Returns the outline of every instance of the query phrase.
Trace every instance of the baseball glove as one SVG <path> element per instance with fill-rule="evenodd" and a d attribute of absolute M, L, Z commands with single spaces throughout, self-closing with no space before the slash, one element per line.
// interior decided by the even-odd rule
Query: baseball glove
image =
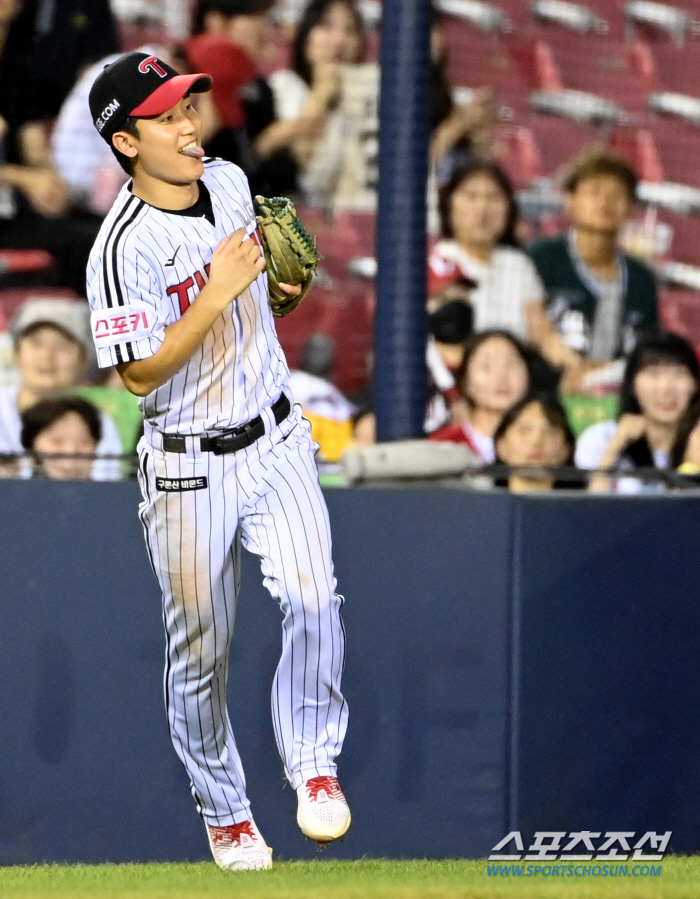
<path fill-rule="evenodd" d="M 315 242 L 304 228 L 291 201 L 282 197 L 267 198 L 256 195 L 255 200 L 256 217 L 267 267 L 270 307 L 275 317 L 282 317 L 293 311 L 299 304 L 309 289 L 318 263 L 322 258 L 317 249 Z M 280 283 L 302 285 L 302 292 L 297 296 L 290 296 L 281 289 Z"/>

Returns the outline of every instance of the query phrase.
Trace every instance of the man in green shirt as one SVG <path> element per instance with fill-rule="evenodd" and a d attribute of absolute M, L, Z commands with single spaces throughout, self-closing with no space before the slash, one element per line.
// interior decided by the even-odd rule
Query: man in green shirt
<path fill-rule="evenodd" d="M 635 196 L 638 178 L 632 166 L 622 158 L 597 152 L 579 159 L 564 183 L 566 209 L 573 225 L 567 233 L 535 243 L 528 251 L 546 288 L 546 316 L 540 324 L 542 349 L 551 362 L 565 369 L 564 387 L 570 390 L 579 389 L 584 376 L 592 370 L 632 351 L 640 334 L 658 324 L 657 293 L 654 276 L 645 265 L 621 251 L 618 245 L 619 232 L 628 219 Z"/>

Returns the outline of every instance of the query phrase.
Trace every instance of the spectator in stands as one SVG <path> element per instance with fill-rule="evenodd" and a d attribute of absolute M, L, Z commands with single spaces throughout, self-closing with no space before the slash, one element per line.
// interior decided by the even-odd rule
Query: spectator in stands
<path fill-rule="evenodd" d="M 307 197 L 321 204 L 330 200 L 339 169 L 343 164 L 344 141 L 347 136 L 343 121 L 344 115 L 340 103 L 343 80 L 343 67 L 363 62 L 365 48 L 364 26 L 356 3 L 351 0 L 312 0 L 306 8 L 296 30 L 291 56 L 292 68 L 278 71 L 270 75 L 270 85 L 273 91 L 278 122 L 266 137 L 264 141 L 291 147 L 300 169 L 300 185 Z"/>
<path fill-rule="evenodd" d="M 462 363 L 468 339 L 473 332 L 473 311 L 468 299 L 474 282 L 463 281 L 448 286 L 438 295 L 431 298 L 429 305 L 440 304 L 428 315 L 428 338 L 426 350 L 426 360 L 430 384 L 430 395 L 426 416 L 425 430 L 429 434 L 449 422 L 458 423 L 468 418 L 468 408 L 457 385 L 456 377 Z"/>
<path fill-rule="evenodd" d="M 118 53 L 99 60 L 83 72 L 63 103 L 51 134 L 51 155 L 56 171 L 70 189 L 73 203 L 103 215 L 108 211 L 120 188 L 129 177 L 119 164 L 109 146 L 101 137 L 95 128 L 88 103 L 89 90 L 102 69 L 120 57 Z"/>
<path fill-rule="evenodd" d="M 21 307 L 11 325 L 17 367 L 19 375 L 19 385 L 0 387 L 0 453 L 22 453 L 20 413 L 41 400 L 58 398 L 79 383 L 85 371 L 93 345 L 89 328 L 89 313 L 85 304 L 46 299 L 29 301 Z M 122 451 L 121 441 L 114 420 L 102 413 L 101 436 L 97 448 L 97 455 L 119 455 Z M 96 466 L 96 479 L 111 479 L 119 475 L 119 465 L 105 461 Z"/>
<path fill-rule="evenodd" d="M 572 392 L 581 389 L 589 372 L 631 352 L 640 335 L 657 325 L 657 293 L 653 275 L 643 264 L 622 252 L 618 246 L 618 236 L 631 211 L 638 179 L 635 171 L 625 159 L 595 151 L 582 156 L 572 168 L 564 184 L 566 209 L 573 225 L 565 235 L 539 241 L 529 250 L 546 290 L 546 315 L 537 309 L 533 335 L 549 359 L 566 370 L 564 388 Z"/>
<path fill-rule="evenodd" d="M 455 103 L 453 88 L 448 77 L 448 56 L 441 14 L 432 6 L 430 92 L 430 126 L 431 130 L 430 159 L 439 186 L 445 185 L 451 178 L 454 172 L 477 159 L 488 159 L 493 155 L 494 129 L 497 122 L 498 105 L 493 92 L 487 88 L 475 89 L 470 103 Z"/>
<path fill-rule="evenodd" d="M 439 203 L 443 239 L 437 243 L 429 259 L 428 274 L 429 290 L 431 294 L 446 284 L 460 277 L 469 278 L 478 284 L 471 292 L 471 301 L 474 312 L 474 327 L 477 332 L 492 328 L 508 329 L 521 340 L 536 337 L 531 322 L 544 316 L 544 290 L 533 264 L 519 247 L 516 232 L 518 214 L 513 188 L 504 172 L 496 164 L 477 160 L 456 171 L 441 193 Z"/>
<path fill-rule="evenodd" d="M 557 482 L 555 477 L 547 468 L 572 465 L 576 441 L 567 419 L 566 412 L 559 401 L 547 394 L 535 394 L 525 396 L 505 413 L 494 435 L 494 442 L 497 462 L 519 468 L 509 475 L 507 486 L 513 492 L 534 492 L 569 486 L 566 482 Z"/>
<path fill-rule="evenodd" d="M 466 424 L 470 416 L 470 408 L 458 386 L 460 369 L 472 330 L 473 313 L 469 301 L 469 294 L 473 284 L 464 278 L 449 285 L 430 298 L 428 305 L 428 339 L 426 347 L 426 361 L 429 383 L 429 393 L 424 426 L 426 434 L 430 435 L 444 428 L 450 422 L 454 425 Z M 353 432 L 353 446 L 368 446 L 376 443 L 376 422 L 372 383 L 354 398 Z M 462 440 L 461 432 L 457 429 L 458 441 Z"/>
<path fill-rule="evenodd" d="M 280 123 L 275 136 L 291 146 L 300 167 L 300 185 L 309 202 L 338 211 L 374 212 L 376 206 L 379 70 L 375 63 L 365 63 L 365 35 L 358 4 L 350 0 L 312 0 L 303 13 L 294 39 L 291 69 L 274 73 L 270 79 Z M 473 102 L 461 105 L 454 102 L 446 73 L 446 54 L 439 18 L 433 13 L 430 83 L 431 162 L 442 175 L 477 151 L 486 153 L 490 148 L 496 106 L 488 90 L 475 91 Z"/>
<path fill-rule="evenodd" d="M 102 435 L 102 424 L 99 409 L 77 396 L 42 400 L 24 410 L 21 416 L 21 443 L 25 451 L 33 456 L 35 465 L 33 475 L 59 479 L 90 479 L 93 468 L 93 460 L 89 457 L 94 456 Z"/>
<path fill-rule="evenodd" d="M 239 165 L 247 174 L 253 194 L 274 195 L 291 193 L 296 187 L 297 165 L 289 149 L 290 136 L 280 122 L 276 122 L 275 103 L 270 85 L 260 74 L 259 67 L 264 64 L 271 49 L 267 16 L 274 0 L 199 0 L 195 17 L 194 36 L 185 43 L 185 53 L 191 69 L 210 73 L 213 78 L 212 99 L 218 122 L 213 134 L 204 144 L 208 154 L 222 157 Z"/>
<path fill-rule="evenodd" d="M 322 462 L 336 463 L 352 439 L 354 406 L 331 382 L 335 348 L 333 340 L 325 334 L 315 333 L 305 342 L 297 368 L 291 371 L 290 387 L 294 400 L 301 405 L 303 414 L 310 422 L 314 441 L 319 444 L 318 460 Z"/>
<path fill-rule="evenodd" d="M 618 421 L 606 421 L 589 427 L 579 438 L 576 450 L 576 465 L 583 469 L 608 469 L 669 468 L 670 454 L 681 421 L 698 394 L 700 386 L 700 364 L 692 346 L 682 338 L 669 332 L 654 332 L 641 339 L 628 358 L 620 395 L 620 412 Z M 591 489 L 624 492 L 638 492 L 641 484 L 638 480 L 626 478 L 612 482 L 605 474 L 591 477 Z"/>
<path fill-rule="evenodd" d="M 495 460 L 493 437 L 506 411 L 529 392 L 532 380 L 530 359 L 525 347 L 516 337 L 506 331 L 488 330 L 475 335 L 468 343 L 457 377 L 457 382 L 468 405 L 468 418 L 460 424 L 447 425 L 430 435 L 430 439 L 464 443 L 488 464 Z"/>
<path fill-rule="evenodd" d="M 4 0 L 0 5 L 0 247 L 16 249 L 45 249 L 55 256 L 59 270 L 46 275 L 43 283 L 58 283 L 72 288 L 80 295 L 84 294 L 87 258 L 100 223 L 71 214 L 69 190 L 52 167 L 44 118 L 52 113 L 52 102 L 41 90 L 36 96 L 32 89 L 34 69 L 26 64 L 35 52 L 34 45 L 26 49 L 26 58 L 17 49 L 22 43 L 15 28 L 19 21 L 19 3 L 14 0 Z M 43 63 L 39 68 L 41 76 L 50 71 Z M 27 3 L 24 12 L 34 4 Z"/>
<path fill-rule="evenodd" d="M 0 63 L 0 97 L 5 108 L 1 111 L 13 126 L 22 121 L 36 121 L 54 118 L 81 70 L 86 66 L 119 50 L 119 42 L 115 23 L 108 0 L 4 0 L 0 7 L 0 34 L 5 31 Z M 2 27 L 9 14 L 11 27 Z M 7 107 L 13 112 L 8 115 Z"/>

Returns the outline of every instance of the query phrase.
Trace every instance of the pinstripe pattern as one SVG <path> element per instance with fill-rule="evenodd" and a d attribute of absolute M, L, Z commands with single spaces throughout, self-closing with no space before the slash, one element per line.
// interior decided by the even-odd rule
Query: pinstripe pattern
<path fill-rule="evenodd" d="M 297 408 L 278 426 L 270 409 L 283 391 L 289 395 L 288 372 L 269 307 L 267 278 L 264 273 L 218 317 L 200 347 L 180 371 L 141 401 L 146 433 L 140 444 L 138 476 L 143 498 L 139 511 L 152 567 L 162 589 L 166 652 L 164 695 L 173 746 L 186 768 L 197 808 L 209 825 L 225 826 L 252 819 L 243 770 L 226 707 L 228 663 L 239 586 L 241 545 L 260 557 L 263 580 L 282 614 L 282 651 L 272 690 L 273 727 L 286 773 L 294 789 L 313 777 L 335 774 L 335 760 L 342 747 L 348 712 L 340 687 L 346 641 L 340 614 L 343 598 L 336 593 L 327 510 L 318 483 L 310 428 Z M 211 255 L 221 239 L 241 227 L 255 228 L 254 212 L 247 182 L 239 169 L 220 160 L 207 160 L 202 180 L 209 193 L 213 215 L 201 214 L 202 204 L 180 214 L 156 209 L 123 189 L 103 225 L 88 265 L 88 295 L 97 320 L 139 309 L 149 322 L 135 337 L 119 336 L 117 344 L 97 344 L 100 366 L 146 358 L 159 351 L 166 327 L 183 314 L 206 282 Z M 198 436 L 242 425 L 260 414 L 265 422 L 265 435 L 244 450 L 221 456 L 199 451 Z M 157 489 L 157 479 L 207 478 L 208 488 L 176 492 Z M 162 433 L 190 435 L 187 454 L 162 452 Z"/>
<path fill-rule="evenodd" d="M 241 763 L 226 708 L 228 657 L 233 632 L 239 572 L 239 543 L 260 557 L 264 584 L 282 612 L 283 648 L 271 691 L 274 733 L 288 779 L 294 788 L 312 777 L 336 774 L 335 760 L 341 749 L 347 723 L 347 706 L 340 690 L 346 642 L 340 616 L 342 597 L 335 592 L 327 511 L 318 483 L 308 424 L 295 408 L 288 419 L 247 449 L 221 457 L 209 453 L 165 454 L 141 441 L 139 475 L 144 501 L 139 509 L 150 554 L 163 594 L 163 613 L 167 639 L 164 689 L 172 740 L 187 770 L 198 809 L 208 823 L 224 826 L 251 818 Z M 156 492 L 155 477 L 189 477 L 207 476 L 210 489 L 175 493 Z"/>
<path fill-rule="evenodd" d="M 103 367 L 152 356 L 162 344 L 166 327 L 182 316 L 177 293 L 167 293 L 192 278 L 188 301 L 196 302 L 197 274 L 206 283 L 206 268 L 218 243 L 238 228 L 254 229 L 255 219 L 250 191 L 243 173 L 235 166 L 217 159 L 207 161 L 202 181 L 208 190 L 214 214 L 214 224 L 203 217 L 163 211 L 141 201 L 125 185 L 104 222 L 90 256 L 87 272 L 88 298 L 93 311 L 110 310 L 138 301 L 153 309 L 148 335 L 107 347 L 97 346 L 98 364 Z M 263 272 L 250 287 L 225 310 L 188 363 L 162 386 L 140 401 L 143 416 L 161 432 L 196 434 L 236 427 L 255 417 L 288 389 L 289 371 L 277 337 L 268 301 L 267 275 Z"/>

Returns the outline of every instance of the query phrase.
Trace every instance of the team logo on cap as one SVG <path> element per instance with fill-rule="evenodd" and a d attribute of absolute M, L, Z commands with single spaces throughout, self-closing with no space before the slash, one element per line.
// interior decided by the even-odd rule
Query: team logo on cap
<path fill-rule="evenodd" d="M 121 106 L 121 104 L 117 98 L 113 98 L 105 107 L 95 121 L 95 125 L 98 131 L 102 132 L 109 120 Z"/>
<path fill-rule="evenodd" d="M 152 56 L 143 60 L 138 67 L 140 73 L 147 74 L 149 70 L 150 70 L 158 74 L 162 79 L 168 75 L 159 63 L 157 57 Z"/>

